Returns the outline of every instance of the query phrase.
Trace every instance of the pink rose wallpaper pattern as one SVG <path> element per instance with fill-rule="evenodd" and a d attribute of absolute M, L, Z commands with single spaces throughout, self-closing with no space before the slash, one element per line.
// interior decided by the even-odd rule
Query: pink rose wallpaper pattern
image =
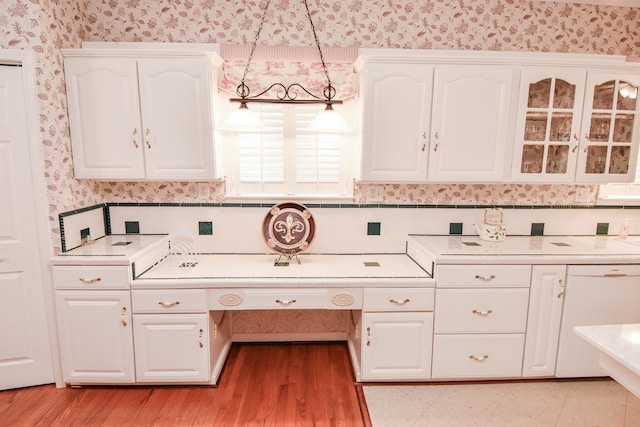
<path fill-rule="evenodd" d="M 50 216 L 52 245 L 59 251 L 57 213 L 103 202 L 199 202 L 194 182 L 145 183 L 78 181 L 73 176 L 61 48 L 80 47 L 82 41 L 211 43 L 247 44 L 252 42 L 265 1 L 178 0 L 0 0 L 0 48 L 33 50 L 37 57 L 37 93 L 41 111 L 39 119 Z M 640 8 L 543 1 L 491 0 L 483 1 L 419 0 L 414 2 L 395 0 L 310 0 L 309 4 L 322 46 L 343 47 L 556 52 L 640 56 Z M 386 184 L 385 203 L 466 204 L 485 203 L 554 205 L 566 203 L 577 187 L 570 185 L 446 185 L 436 184 L 408 185 Z M 300 0 L 272 0 L 260 43 L 276 45 L 310 46 L 312 42 L 310 29 Z M 224 202 L 224 184 L 211 183 L 210 202 Z M 366 202 L 363 184 L 355 188 L 355 202 Z M 593 196 L 597 187 L 590 186 Z"/>

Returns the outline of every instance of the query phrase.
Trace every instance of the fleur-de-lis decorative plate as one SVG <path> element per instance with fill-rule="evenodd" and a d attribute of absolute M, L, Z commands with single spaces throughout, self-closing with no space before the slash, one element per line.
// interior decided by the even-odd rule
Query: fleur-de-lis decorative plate
<path fill-rule="evenodd" d="M 315 232 L 315 224 L 311 212 L 303 205 L 291 202 L 285 202 L 273 206 L 266 215 L 263 221 L 262 227 L 264 240 L 268 247 L 272 250 L 283 255 L 292 256 L 307 249 L 311 243 Z"/>

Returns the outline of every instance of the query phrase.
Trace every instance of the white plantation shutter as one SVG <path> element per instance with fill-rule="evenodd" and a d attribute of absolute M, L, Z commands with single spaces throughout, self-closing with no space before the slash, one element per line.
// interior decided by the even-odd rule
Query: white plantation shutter
<path fill-rule="evenodd" d="M 233 183 L 227 187 L 232 195 L 345 195 L 348 187 L 347 168 L 349 150 L 345 149 L 346 141 L 344 134 L 311 132 L 306 129 L 324 105 L 250 104 L 249 108 L 259 114 L 267 129 L 259 133 L 241 133 L 236 134 L 235 163 L 230 169 L 234 171 L 231 177 Z"/>

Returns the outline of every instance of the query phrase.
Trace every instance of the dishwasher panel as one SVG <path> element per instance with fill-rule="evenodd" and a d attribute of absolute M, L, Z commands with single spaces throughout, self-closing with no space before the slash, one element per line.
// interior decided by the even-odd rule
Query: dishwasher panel
<path fill-rule="evenodd" d="M 600 265 L 568 266 L 556 368 L 556 377 L 591 377 L 608 375 L 599 365 L 599 350 L 572 332 L 575 326 L 588 325 L 640 323 L 640 265 Z"/>

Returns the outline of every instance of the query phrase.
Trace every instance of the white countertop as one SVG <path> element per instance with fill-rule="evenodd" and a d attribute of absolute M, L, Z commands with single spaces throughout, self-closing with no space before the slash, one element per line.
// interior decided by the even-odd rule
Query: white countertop
<path fill-rule="evenodd" d="M 434 263 L 451 264 L 497 262 L 505 264 L 524 263 L 568 264 L 615 263 L 640 263 L 640 237 L 631 235 L 626 241 L 612 236 L 509 236 L 502 242 L 483 241 L 477 236 L 449 236 L 409 235 L 409 254 L 415 250 Z"/>
<path fill-rule="evenodd" d="M 574 332 L 601 351 L 600 365 L 616 380 L 635 394 L 640 398 L 640 324 L 622 324 L 620 325 L 608 325 L 578 326 L 574 328 Z"/>
<path fill-rule="evenodd" d="M 434 287 L 434 281 L 426 271 L 405 254 L 303 254 L 298 255 L 300 263 L 294 258 L 289 261 L 285 258 L 280 259 L 280 265 L 275 265 L 278 254 L 223 254 L 175 255 L 167 257 L 149 270 L 140 274 L 134 281 L 132 287 L 139 288 L 163 285 L 174 285 L 179 280 L 180 286 L 195 287 L 203 286 L 228 287 L 240 286 L 247 287 L 288 287 L 307 286 L 329 287 L 334 286 L 351 287 L 374 286 L 397 286 L 400 281 L 403 286 Z"/>
<path fill-rule="evenodd" d="M 110 235 L 97 239 L 92 243 L 78 247 L 58 255 L 52 259 L 52 264 L 57 265 L 129 265 L 149 252 L 159 247 L 167 247 L 169 239 L 168 235 Z"/>

